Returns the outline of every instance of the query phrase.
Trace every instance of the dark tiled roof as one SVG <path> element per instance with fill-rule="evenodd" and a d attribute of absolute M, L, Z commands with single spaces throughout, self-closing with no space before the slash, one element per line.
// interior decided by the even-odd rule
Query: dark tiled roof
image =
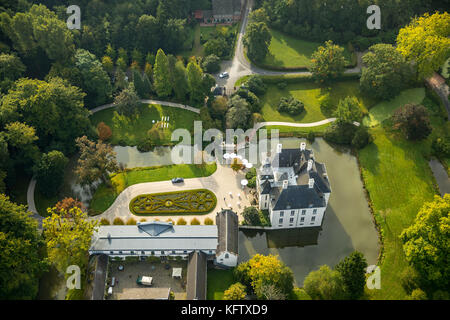
<path fill-rule="evenodd" d="M 188 258 L 187 275 L 187 280 L 186 291 L 188 300 L 206 300 L 207 271 L 207 255 L 200 251 L 195 251 L 190 254 Z"/>
<path fill-rule="evenodd" d="M 309 174 L 310 178 L 313 179 L 314 179 L 315 185 L 322 193 L 330 193 L 331 191 L 328 179 L 320 175 L 319 174 L 319 173 L 314 171 L 310 171 Z"/>
<path fill-rule="evenodd" d="M 217 256 L 218 255 L 223 252 L 228 252 L 238 254 L 238 233 L 239 235 L 238 226 L 238 218 L 237 214 L 230 210 L 223 210 L 216 215 L 216 223 L 218 230 L 218 246 L 216 252 Z"/>
<path fill-rule="evenodd" d="M 261 185 L 261 194 L 269 194 L 271 190 L 271 186 L 269 181 L 265 180 L 267 181 L 264 181 Z"/>
<path fill-rule="evenodd" d="M 299 209 L 310 208 L 325 207 L 326 203 L 324 198 L 317 192 L 315 188 L 309 188 L 308 185 L 292 185 L 285 189 L 281 189 L 275 205 L 273 209 L 274 210 Z"/>
<path fill-rule="evenodd" d="M 108 260 L 108 256 L 103 254 L 96 256 L 97 261 L 96 266 L 93 283 L 92 300 L 104 300 L 105 290 L 106 275 Z"/>

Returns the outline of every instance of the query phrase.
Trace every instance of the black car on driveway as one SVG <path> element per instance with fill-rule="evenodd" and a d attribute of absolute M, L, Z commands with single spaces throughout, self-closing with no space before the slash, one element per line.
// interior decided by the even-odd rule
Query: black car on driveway
<path fill-rule="evenodd" d="M 184 182 L 184 179 L 182 178 L 174 178 L 171 180 L 173 184 L 182 183 Z"/>

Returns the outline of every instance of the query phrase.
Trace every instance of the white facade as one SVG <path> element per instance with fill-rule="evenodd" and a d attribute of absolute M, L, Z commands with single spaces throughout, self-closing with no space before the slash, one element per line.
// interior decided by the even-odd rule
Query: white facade
<path fill-rule="evenodd" d="M 306 150 L 306 144 L 302 143 L 299 149 L 291 149 L 283 150 L 282 145 L 278 145 L 274 157 L 267 157 L 257 174 L 257 190 L 259 201 L 258 205 L 260 210 L 268 210 L 272 228 L 291 228 L 314 227 L 321 226 L 328 203 L 331 192 L 331 188 L 326 171 L 325 165 L 315 161 L 312 150 Z"/>
<path fill-rule="evenodd" d="M 238 255 L 228 252 L 222 252 L 215 259 L 217 263 L 228 267 L 233 267 L 237 266 Z"/>

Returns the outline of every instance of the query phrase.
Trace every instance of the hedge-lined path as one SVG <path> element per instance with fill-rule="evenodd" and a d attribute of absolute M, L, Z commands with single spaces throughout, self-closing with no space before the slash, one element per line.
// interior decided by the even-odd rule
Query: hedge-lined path
<path fill-rule="evenodd" d="M 236 173 L 227 165 L 222 165 L 218 163 L 216 172 L 208 177 L 185 179 L 184 183 L 178 184 L 174 184 L 170 181 L 163 181 L 144 183 L 133 185 L 127 188 L 119 195 L 111 206 L 103 213 L 93 218 L 99 219 L 106 218 L 112 223 L 114 219 L 118 217 L 125 221 L 131 217 L 139 221 L 144 218 L 148 221 L 156 220 L 165 221 L 170 218 L 175 222 L 182 216 L 189 224 L 192 219 L 196 218 L 202 223 L 208 217 L 215 221 L 215 214 L 222 208 L 226 208 L 230 207 L 239 214 L 244 208 L 250 205 L 248 192 L 249 188 L 242 189 L 240 181 L 246 177 L 243 171 Z M 216 206 L 210 213 L 202 215 L 170 215 L 156 216 L 158 215 L 138 216 L 134 215 L 130 212 L 129 207 L 131 200 L 140 195 L 147 194 L 191 190 L 196 189 L 206 189 L 211 191 L 217 196 L 217 202 Z M 232 191 L 232 198 L 228 193 Z M 240 199 L 236 196 L 240 193 Z M 243 219 L 240 214 L 239 219 Z M 240 201 L 240 205 L 236 204 Z"/>

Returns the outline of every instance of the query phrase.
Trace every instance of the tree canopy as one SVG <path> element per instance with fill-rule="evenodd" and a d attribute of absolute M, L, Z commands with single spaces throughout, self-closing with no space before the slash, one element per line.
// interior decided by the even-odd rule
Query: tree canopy
<path fill-rule="evenodd" d="M 26 211 L 26 207 L 22 205 L 18 205 L 10 201 L 10 198 L 0 193 L 0 299 L 32 299 L 36 298 L 38 291 L 38 279 L 41 273 L 46 269 L 47 265 L 46 261 L 41 257 L 41 249 L 44 244 L 37 230 L 37 222 Z"/>
<path fill-rule="evenodd" d="M 423 78 L 429 76 L 440 68 L 448 58 L 450 54 L 450 15 L 448 12 L 431 14 L 426 13 L 421 17 L 413 19 L 410 24 L 400 30 L 397 39 L 397 49 L 408 61 L 412 61 L 416 63 L 418 67 L 419 77 Z"/>
<path fill-rule="evenodd" d="M 449 216 L 450 208 L 450 194 L 446 194 L 443 198 L 436 196 L 432 202 L 425 203 L 418 213 L 413 224 L 404 230 L 400 237 L 403 243 L 403 249 L 407 260 L 419 273 L 423 279 L 429 283 L 433 284 L 438 288 L 448 289 L 450 284 L 450 220 Z"/>

